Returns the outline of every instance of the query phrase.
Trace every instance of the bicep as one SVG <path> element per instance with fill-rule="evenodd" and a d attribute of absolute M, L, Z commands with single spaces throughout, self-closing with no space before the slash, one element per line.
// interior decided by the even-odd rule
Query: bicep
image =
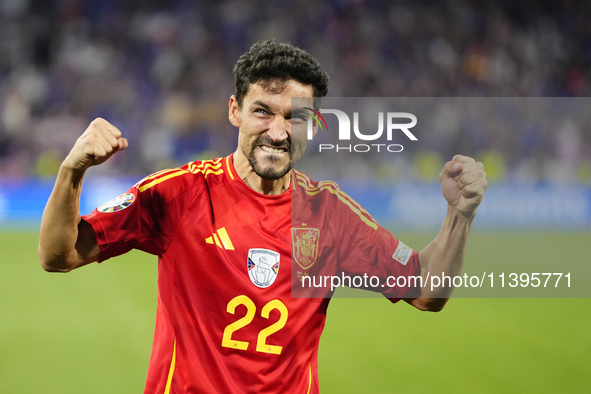
<path fill-rule="evenodd" d="M 96 239 L 95 233 L 91 225 L 82 219 L 80 219 L 75 230 L 69 229 L 61 229 L 56 225 L 52 227 L 48 226 L 41 233 L 45 232 L 45 243 L 42 234 L 40 240 L 38 251 L 42 268 L 49 272 L 60 272 L 65 273 L 98 260 L 100 251 Z M 47 234 L 54 234 L 53 239 Z M 65 239 L 64 234 L 72 240 Z M 73 236 L 77 237 L 74 242 Z"/>
<path fill-rule="evenodd" d="M 94 229 L 88 222 L 83 219 L 81 219 L 78 225 L 78 236 L 76 242 L 75 248 L 78 256 L 77 261 L 73 264 L 72 269 L 78 268 L 82 266 L 86 265 L 99 259 L 100 251 Z"/>

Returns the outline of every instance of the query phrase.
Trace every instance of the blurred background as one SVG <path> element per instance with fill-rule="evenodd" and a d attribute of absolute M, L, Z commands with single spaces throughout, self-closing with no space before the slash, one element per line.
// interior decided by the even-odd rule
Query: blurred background
<path fill-rule="evenodd" d="M 37 224 L 61 162 L 92 119 L 102 116 L 121 129 L 131 144 L 128 150 L 89 172 L 82 204 L 83 213 L 121 192 L 149 173 L 193 160 L 230 154 L 236 147 L 237 130 L 227 121 L 227 102 L 235 87 L 231 70 L 236 59 L 256 41 L 272 38 L 302 47 L 318 58 L 331 77 L 330 97 L 588 97 L 591 85 L 591 1 L 396 1 L 376 0 L 282 1 L 260 0 L 211 1 L 169 0 L 0 0 L 0 393 L 141 392 L 150 350 L 156 295 L 154 258 L 137 254 L 63 276 L 44 274 L 36 263 Z M 334 300 L 321 347 L 321 386 L 324 392 L 426 392 L 586 392 L 588 386 L 589 320 L 581 314 L 588 300 L 455 300 L 443 314 L 424 316 L 406 308 L 375 304 L 376 300 Z M 591 208 L 591 125 L 553 130 L 539 126 L 517 129 L 502 128 L 467 139 L 466 129 L 447 138 L 436 134 L 419 138 L 416 148 L 396 158 L 396 167 L 406 169 L 403 176 L 384 176 L 384 168 L 359 163 L 353 173 L 343 157 L 326 163 L 332 177 L 347 182 L 348 173 L 371 184 L 368 193 L 354 197 L 398 201 L 401 195 L 384 193 L 403 183 L 417 186 L 401 200 L 415 201 L 414 212 L 422 212 L 431 200 L 417 199 L 432 189 L 442 164 L 458 151 L 480 158 L 486 164 L 490 180 L 489 195 L 499 197 L 498 210 L 482 213 L 499 233 L 474 233 L 469 256 L 478 259 L 544 259 L 588 261 Z M 398 237 L 419 249 L 431 239 L 435 214 L 426 219 L 420 233 Z M 578 214 L 542 216 L 574 192 Z M 526 199 L 552 195 L 530 209 L 526 220 L 511 220 L 531 206 Z M 419 373 L 428 367 L 439 372 L 446 365 L 451 373 L 435 372 L 433 383 Z M 516 183 L 530 185 L 522 194 L 507 193 Z M 511 211 L 511 201 L 524 202 Z M 499 212 L 506 214 L 499 224 Z"/>
<path fill-rule="evenodd" d="M 251 0 L 233 1 L 145 0 L 139 1 L 93 0 L 1 0 L 0 11 L 0 177 L 52 176 L 78 136 L 95 117 L 104 117 L 119 127 L 130 141 L 129 151 L 96 169 L 96 173 L 118 175 L 122 173 L 141 176 L 172 165 L 181 165 L 200 156 L 224 155 L 236 149 L 236 131 L 227 121 L 227 103 L 234 90 L 232 65 L 254 42 L 272 37 L 305 48 L 319 59 L 331 77 L 330 96 L 338 97 L 557 96 L 588 96 L 590 92 L 591 28 L 588 22 L 591 6 L 589 1 L 383 1 L 375 0 L 289 1 Z M 556 143 L 557 135 L 527 130 L 502 130 L 487 139 L 467 141 L 463 149 L 477 153 L 493 147 L 508 170 L 498 177 L 509 177 L 527 162 L 534 162 L 529 177 L 554 181 L 546 163 L 571 159 L 574 182 L 591 183 L 591 129 L 570 130 L 568 147 Z M 428 149 L 447 157 L 459 148 L 443 142 Z"/>

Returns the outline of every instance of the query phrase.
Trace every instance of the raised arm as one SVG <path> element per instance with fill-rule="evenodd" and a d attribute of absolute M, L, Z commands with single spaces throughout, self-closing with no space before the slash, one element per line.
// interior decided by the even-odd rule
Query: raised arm
<path fill-rule="evenodd" d="M 448 203 L 447 213 L 437 237 L 424 249 L 419 254 L 419 258 L 422 280 L 426 281 L 428 272 L 430 277 L 444 275 L 452 277 L 460 274 L 462 269 L 466 247 L 472 224 L 478 207 L 481 202 L 487 186 L 486 175 L 482 164 L 469 157 L 457 155 L 451 161 L 446 163 L 439 177 L 441 182 L 443 195 Z M 453 287 L 438 287 L 431 290 L 430 284 L 412 289 L 405 301 L 421 310 L 438 311 L 442 309 L 453 292 Z"/>
<path fill-rule="evenodd" d="M 38 253 L 41 264 L 46 271 L 55 272 L 66 272 L 97 260 L 99 256 L 99 250 L 93 229 L 89 224 L 82 220 L 79 212 L 80 198 L 83 177 L 87 169 L 91 166 L 101 164 L 111 157 L 114 153 L 127 147 L 128 143 L 119 130 L 104 119 L 97 118 L 89 126 L 76 143 L 60 167 L 54 188 L 47 203 L 42 217 Z"/>

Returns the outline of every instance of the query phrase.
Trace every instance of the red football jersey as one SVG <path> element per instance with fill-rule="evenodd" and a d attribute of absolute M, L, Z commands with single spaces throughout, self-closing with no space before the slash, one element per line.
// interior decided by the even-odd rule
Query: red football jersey
<path fill-rule="evenodd" d="M 232 156 L 208 161 L 192 162 L 181 168 L 161 171 L 142 180 L 122 195 L 83 217 L 94 228 L 100 248 L 100 262 L 135 248 L 158 256 L 158 299 L 155 334 L 145 389 L 145 393 L 315 393 L 319 391 L 317 367 L 318 346 L 331 291 L 325 287 L 292 294 L 292 288 L 302 290 L 302 277 L 318 275 L 376 275 L 382 283 L 390 275 L 414 275 L 418 273 L 418 253 L 407 250 L 400 256 L 402 243 L 375 223 L 369 214 L 331 182 L 313 182 L 303 174 L 293 170 L 290 190 L 276 197 L 256 193 L 238 177 L 232 164 Z M 396 300 L 404 295 L 408 288 L 379 287 L 386 297 Z"/>

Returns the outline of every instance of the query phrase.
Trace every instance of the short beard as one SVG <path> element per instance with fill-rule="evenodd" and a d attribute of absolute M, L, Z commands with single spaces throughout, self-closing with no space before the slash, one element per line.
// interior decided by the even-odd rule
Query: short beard
<path fill-rule="evenodd" d="M 244 143 L 241 147 L 242 152 L 247 158 L 254 172 L 261 178 L 271 180 L 277 180 L 282 178 L 292 169 L 291 160 L 288 163 L 283 169 L 278 171 L 271 168 L 261 168 L 255 157 L 254 152 L 262 142 L 267 145 L 280 148 L 283 148 L 290 152 L 290 160 L 291 158 L 291 143 L 288 139 L 279 144 L 275 142 L 267 136 L 263 136 L 258 139 L 250 146 L 250 150 L 248 152 L 248 148 Z M 276 161 L 276 157 L 272 154 L 270 152 L 266 159 L 273 163 Z"/>

